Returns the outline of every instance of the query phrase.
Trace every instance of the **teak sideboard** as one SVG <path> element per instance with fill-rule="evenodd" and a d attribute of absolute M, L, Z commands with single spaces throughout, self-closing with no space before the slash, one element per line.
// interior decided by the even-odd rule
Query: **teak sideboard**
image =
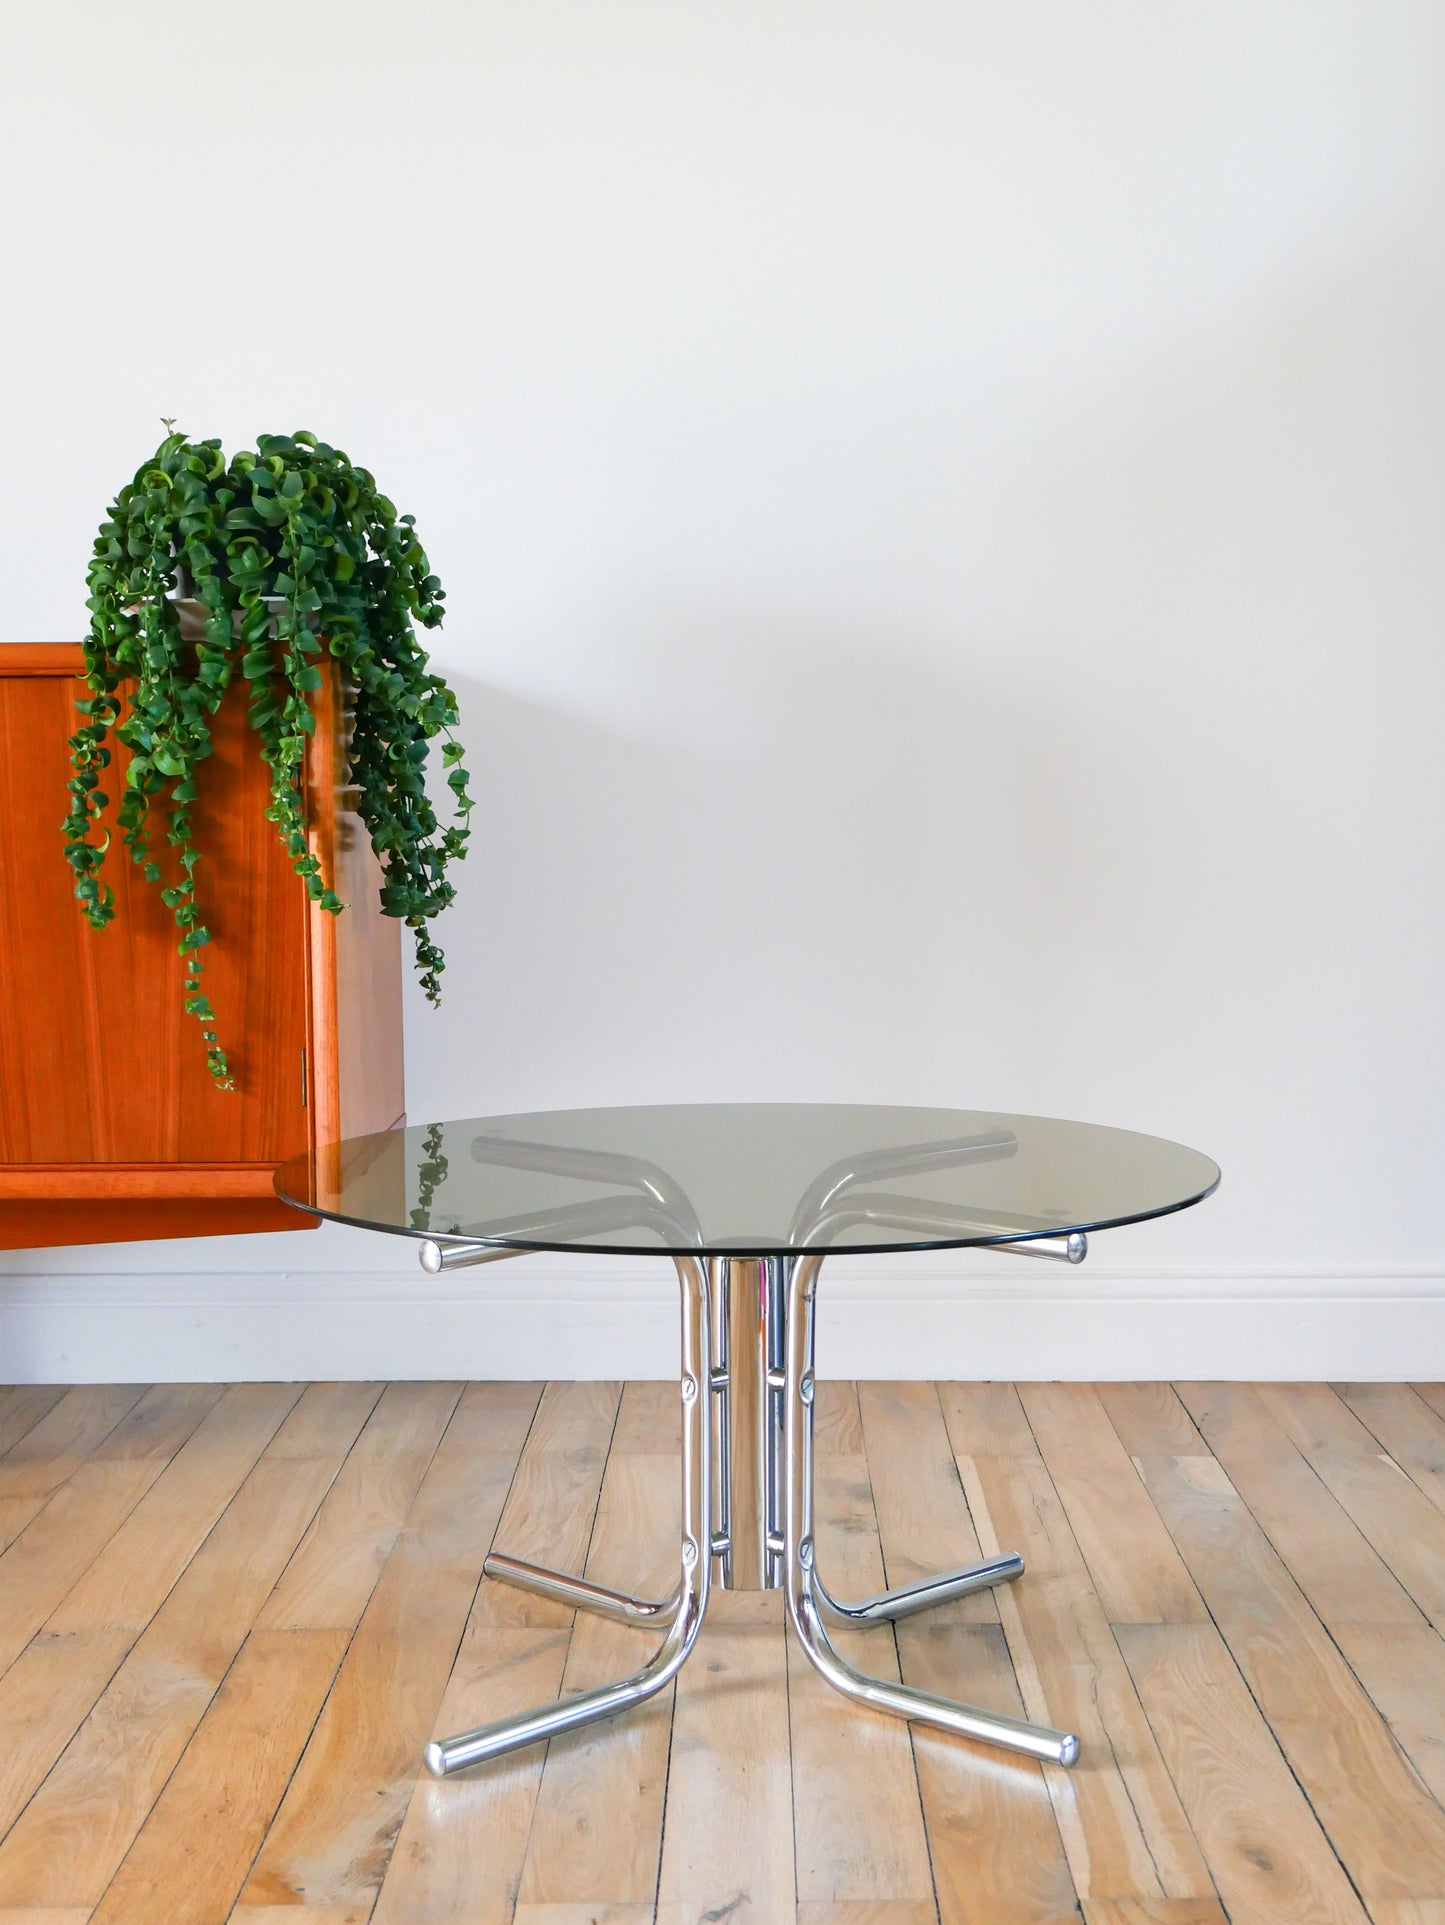
<path fill-rule="evenodd" d="M 313 848 L 348 908 L 337 918 L 311 906 L 265 813 L 270 777 L 246 717 L 246 685 L 233 684 L 214 722 L 214 753 L 199 766 L 194 810 L 198 899 L 213 939 L 204 953 L 205 987 L 239 1088 L 224 1094 L 211 1083 L 198 1022 L 182 1011 L 183 965 L 171 916 L 116 834 L 103 872 L 117 894 L 115 921 L 93 931 L 75 899 L 61 832 L 83 650 L 72 644 L 0 644 L 0 1248 L 309 1228 L 317 1223 L 276 1200 L 271 1180 L 278 1163 L 320 1144 L 402 1121 L 401 927 L 379 913 L 379 865 L 343 790 L 346 707 L 335 669 L 327 668 L 308 756 L 307 803 Z M 113 738 L 107 793 L 117 798 L 126 752 Z M 153 848 L 164 869 L 169 851 L 157 810 Z"/>

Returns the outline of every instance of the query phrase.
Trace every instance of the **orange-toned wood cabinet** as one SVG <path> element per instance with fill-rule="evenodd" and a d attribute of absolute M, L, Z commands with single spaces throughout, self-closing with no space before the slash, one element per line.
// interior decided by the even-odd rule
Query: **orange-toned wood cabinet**
<path fill-rule="evenodd" d="M 348 909 L 335 918 L 312 907 L 264 813 L 269 776 L 246 718 L 244 685 L 233 686 L 216 719 L 214 753 L 198 769 L 199 802 L 194 806 L 198 896 L 213 939 L 205 953 L 205 983 L 239 1088 L 228 1095 L 212 1085 L 197 1022 L 182 1012 L 182 963 L 170 914 L 116 836 L 104 873 L 116 891 L 116 920 L 93 931 L 75 902 L 61 831 L 83 651 L 72 644 L 0 644 L 0 1248 L 315 1227 L 313 1220 L 276 1200 L 271 1183 L 277 1164 L 313 1146 L 398 1123 L 403 1111 L 400 924 L 379 913 L 377 861 L 342 789 L 345 705 L 333 671 L 322 689 L 306 778 L 312 843 Z M 117 758 L 104 789 L 116 797 L 126 752 L 111 740 Z M 167 852 L 159 818 L 154 843 L 163 868 Z"/>

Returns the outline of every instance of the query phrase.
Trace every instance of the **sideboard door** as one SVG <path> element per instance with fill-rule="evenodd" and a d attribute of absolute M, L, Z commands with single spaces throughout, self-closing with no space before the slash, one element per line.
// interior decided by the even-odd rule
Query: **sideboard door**
<path fill-rule="evenodd" d="M 61 833 L 81 650 L 70 645 L 0 646 L 0 1247 L 315 1227 L 273 1195 L 274 1168 L 317 1141 L 318 1109 L 324 1112 L 323 1138 L 333 1132 L 343 1109 L 337 1083 L 347 1054 L 381 1052 L 400 1064 L 399 969 L 364 1011 L 363 1034 L 337 1036 L 338 972 L 332 932 L 322 932 L 265 811 L 268 774 L 246 718 L 245 685 L 233 686 L 216 720 L 214 752 L 198 769 L 199 799 L 193 810 L 198 901 L 213 939 L 203 952 L 205 986 L 238 1088 L 223 1094 L 209 1076 L 199 1024 L 182 1009 L 184 966 L 170 914 L 116 836 L 103 872 L 116 893 L 116 919 L 102 931 L 89 928 L 75 899 Z M 372 890 L 356 903 L 358 942 L 380 919 Z M 174 861 L 157 811 L 153 849 L 168 879 Z M 369 942 L 400 959 L 395 924 Z M 115 762 L 102 786 L 115 802 L 120 786 Z"/>

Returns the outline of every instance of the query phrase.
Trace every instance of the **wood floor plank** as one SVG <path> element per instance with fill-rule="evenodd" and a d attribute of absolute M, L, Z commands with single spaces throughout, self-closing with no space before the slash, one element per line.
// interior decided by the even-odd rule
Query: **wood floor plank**
<path fill-rule="evenodd" d="M 1047 1788 L 1037 1764 L 914 1726 L 912 1740 L 942 1925 L 1057 1925 L 1075 1913 L 1075 1892 Z M 930 1385 L 859 1385 L 860 1407 L 887 1581 L 893 1585 L 980 1557 L 980 1548 L 954 1460 L 942 1407 Z M 1025 1715 L 992 1593 L 987 1591 L 903 1620 L 895 1628 L 903 1678 L 916 1686 L 1017 1716 Z"/>
<path fill-rule="evenodd" d="M 1445 1516 L 1380 1447 L 1377 1440 L 1329 1387 L 1321 1384 L 1276 1384 L 1260 1386 L 1260 1394 L 1301 1451 L 1422 1611 L 1445 1633 Z"/>
<path fill-rule="evenodd" d="M 1131 1383 L 1099 1383 L 1094 1387 L 1126 1451 L 1134 1458 L 1150 1455 L 1206 1455 L 1208 1450 L 1173 1384 L 1158 1382 Z"/>
<path fill-rule="evenodd" d="M 1110 1623 L 1201 1622 L 1208 1614 L 1176 1548 L 1157 1513 L 1093 1386 L 1081 1383 L 1019 1384 L 1019 1396 Z"/>
<path fill-rule="evenodd" d="M 1438 1415 L 1445 1417 L 1445 1383 L 1415 1383 L 1410 1386 L 1421 1399 Z"/>
<path fill-rule="evenodd" d="M 841 1628 L 837 1642 L 863 1668 L 975 1701 L 1080 1729 L 1084 1758 L 1071 1775 L 855 1709 L 823 1685 L 784 1634 L 777 1594 L 722 1594 L 676 1691 L 634 1714 L 436 1785 L 420 1773 L 423 1741 L 635 1667 L 654 1641 L 477 1578 L 488 1543 L 632 1588 L 668 1589 L 677 1552 L 677 1386 L 589 1384 L 441 1387 L 314 1385 L 266 1430 L 259 1407 L 295 1386 L 61 1391 L 0 1390 L 0 1518 L 22 1526 L 0 1563 L 0 1637 L 51 1601 L 0 1677 L 0 1925 L 223 1925 L 642 1925 L 655 1924 L 991 1925 L 1367 1925 L 1445 1925 L 1445 1638 L 1430 1625 L 1445 1474 L 1445 1390 L 1387 1385 L 827 1385 L 817 1408 L 819 1565 L 837 1592 L 865 1592 L 1006 1548 L 1026 1555 L 1021 1583 L 875 1631 Z"/>
<path fill-rule="evenodd" d="M 372 1907 L 421 1770 L 421 1753 L 432 1731 L 492 1535 L 513 1473 L 520 1387 L 482 1383 L 467 1388 L 418 1491 L 412 1510 L 370 1600 L 309 1742 L 243 1891 L 243 1902 Z"/>
<path fill-rule="evenodd" d="M 381 1391 L 379 1385 L 317 1384 L 305 1392 L 170 1595 L 110 1681 L 39 1791 L 0 1846 L 0 1905 L 37 1904 L 44 1898 L 87 1907 L 98 1903 L 232 1663 L 272 1585 L 305 1529 Z"/>
<path fill-rule="evenodd" d="M 32 1636 L 57 1612 L 80 1584 L 221 1399 L 218 1385 L 157 1386 L 134 1406 L 91 1457 L 72 1472 L 0 1558 L 0 1667 L 12 1663 Z M 77 1631 L 121 1626 L 55 1622 L 52 1631 Z"/>
<path fill-rule="evenodd" d="M 793 1636 L 787 1640 L 789 1722 L 792 1758 L 796 1878 L 800 1916 L 839 1907 L 932 1906 L 932 1877 L 915 1764 L 906 1722 L 861 1712 L 818 1675 Z M 827 1454 L 816 1460 L 814 1517 L 820 1569 L 832 1592 L 844 1598 L 863 1597 L 884 1588 L 884 1570 L 866 1458 Z M 830 1635 L 843 1657 L 866 1673 L 896 1681 L 900 1676 L 895 1641 L 887 1625 L 871 1629 L 829 1624 Z"/>
<path fill-rule="evenodd" d="M 260 1906 L 237 1904 L 230 1912 L 226 1925 L 367 1925 L 368 1910 L 352 1906 Z"/>
<path fill-rule="evenodd" d="M 1180 1385 L 1180 1393 L 1205 1441 L 1323 1621 L 1333 1630 L 1344 1624 L 1423 1625 L 1423 1615 L 1252 1386 L 1227 1382 Z"/>
<path fill-rule="evenodd" d="M 62 1637 L 39 1634 L 0 1679 L 0 1834 L 6 1831 L 15 1821 L 108 1684 L 130 1644 L 129 1634 L 117 1630 Z"/>
<path fill-rule="evenodd" d="M 1116 1636 L 1233 1925 L 1366 1925 L 1365 1912 L 1216 1630 L 1206 1623 L 1119 1625 Z"/>
<path fill-rule="evenodd" d="M 326 1629 L 356 1625 L 399 1535 L 415 1495 L 460 1399 L 462 1386 L 455 1382 L 409 1382 L 388 1384 L 322 1506 L 260 1615 L 260 1629 Z"/>
<path fill-rule="evenodd" d="M 553 1382 L 545 1387 L 497 1528 L 497 1549 L 567 1571 L 580 1571 L 585 1563 L 606 1461 L 620 1406 L 621 1385 L 610 1382 Z M 566 1607 L 510 1586 L 486 1583 L 478 1594 L 474 1615 L 477 1622 L 513 1628 L 570 1626 L 573 1614 Z"/>
<path fill-rule="evenodd" d="M 654 1909 L 651 1900 L 644 1902 L 590 1904 L 562 1903 L 518 1904 L 514 1916 L 514 1925 L 653 1925 Z"/>
<path fill-rule="evenodd" d="M 889 1587 L 899 1586 L 981 1557 L 977 1535 L 962 1489 L 936 1386 L 919 1382 L 868 1382 L 857 1385 L 869 1476 Z M 984 1591 L 946 1607 L 949 1623 L 999 1622 L 993 1593 Z"/>
<path fill-rule="evenodd" d="M 657 1888 L 672 1711 L 670 1688 L 621 1718 L 554 1739 L 549 1745 L 520 1882 L 519 1904 L 648 1904 L 649 1910 Z M 586 1568 L 593 1580 L 647 1596 L 665 1597 L 677 1582 L 680 1457 L 632 1451 L 609 1458 Z M 625 1677 L 647 1661 L 660 1637 L 579 1612 L 573 1630 L 561 1688 L 564 1695 Z M 668 1430 L 677 1430 L 674 1411 L 658 1425 L 665 1444 Z M 623 1416 L 630 1417 L 631 1388 L 623 1397 Z"/>
<path fill-rule="evenodd" d="M 113 1429 L 143 1399 L 147 1386 L 104 1385 L 74 1387 L 0 1459 L 0 1550 L 12 1542 L 64 1482 L 99 1448 Z"/>
<path fill-rule="evenodd" d="M 1352 1669 L 1387 1722 L 1395 1738 L 1437 1801 L 1445 1807 L 1445 1642 L 1428 1624 L 1417 1627 L 1354 1625 L 1334 1626 L 1334 1636 Z"/>
<path fill-rule="evenodd" d="M 516 1894 L 545 1759 L 545 1747 L 534 1746 L 436 1784 L 423 1776 L 415 1788 L 372 1915 L 373 1925 L 511 1925 Z M 570 1626 L 510 1627 L 470 1624 L 434 1725 L 439 1736 L 529 1710 L 558 1696 L 570 1637 Z"/>
<path fill-rule="evenodd" d="M 292 1384 L 240 1384 L 230 1387 L 196 1427 L 48 1620 L 47 1629 L 63 1632 L 123 1627 L 138 1632 L 148 1623 L 299 1398 L 304 1385 Z"/>
<path fill-rule="evenodd" d="M 7 1386 L 0 1390 L 0 1457 L 9 1452 L 67 1393 L 65 1386 L 28 1385 L 24 1386 Z"/>
<path fill-rule="evenodd" d="M 796 1913 L 797 1925 L 936 1925 L 937 1911 L 931 1900 L 926 1903 L 911 1903 L 907 1901 L 817 1901 L 799 1902 Z"/>
<path fill-rule="evenodd" d="M 1214 1458 L 1149 1457 L 1141 1460 L 1149 1491 L 1181 1551 L 1240 1670 L 1355 1884 L 1366 1897 L 1414 1897 L 1445 1883 L 1445 1814 L 1423 1790 L 1366 1693 Z"/>
<path fill-rule="evenodd" d="M 226 1917 L 280 1800 L 346 1648 L 345 1631 L 253 1631 L 91 1919 L 102 1925 L 213 1925 Z"/>
<path fill-rule="evenodd" d="M 1045 1773 L 1076 1888 L 1081 1897 L 1214 1899 L 1213 1885 L 1046 1469 L 1037 1454 L 1013 1458 L 959 1458 L 960 1471 L 986 1554 L 1014 1548 L 1025 1558 L 1025 1576 L 996 1593 L 1028 1717 L 1078 1734 L 1081 1758 L 1072 1772 L 1050 1769 Z"/>
<path fill-rule="evenodd" d="M 861 1457 L 865 1450 L 857 1386 L 855 1382 L 840 1380 L 830 1382 L 820 1380 L 816 1385 L 814 1419 L 815 1451 L 818 1456 Z"/>
<path fill-rule="evenodd" d="M 535 1747 L 439 1784 L 422 1779 L 412 1798 L 376 1905 L 375 1925 L 509 1925 L 546 1756 L 543 1747 Z M 619 1391 L 616 1385 L 560 1384 L 530 1387 L 540 1398 L 494 1534 L 498 1546 L 574 1572 L 584 1567 L 611 1436 L 617 1423 Z M 524 1595 L 484 1577 L 475 1596 L 455 1665 L 430 1736 L 443 1736 L 534 1707 L 560 1695 L 573 1615 L 543 1604 L 534 1623 L 517 1607 Z"/>
<path fill-rule="evenodd" d="M 1344 1383 L 1333 1387 L 1349 1409 L 1439 1508 L 1445 1511 L 1445 1420 L 1406 1384 Z"/>
<path fill-rule="evenodd" d="M 781 1594 L 715 1590 L 702 1636 L 707 1644 L 681 1672 L 677 1681 L 656 1925 L 697 1925 L 704 1917 L 727 1921 L 729 1925 L 770 1925 L 793 1918 L 796 1905 L 786 1663 Z"/>
<path fill-rule="evenodd" d="M 681 1418 L 677 1379 L 664 1381 L 634 1381 L 621 1388 L 620 1401 L 609 1456 L 679 1454 L 681 1446 Z"/>
<path fill-rule="evenodd" d="M 952 1451 L 956 1457 L 999 1456 L 1025 1456 L 1037 1453 L 1037 1445 L 1014 1384 L 998 1382 L 972 1383 L 948 1382 L 936 1386 Z"/>
<path fill-rule="evenodd" d="M 1064 1925 L 1078 1916 L 1074 1887 L 1042 1769 L 1032 1761 L 957 1739 L 916 1724 L 912 1735 L 942 1925 Z M 1000 1624 L 931 1623 L 921 1616 L 898 1625 L 905 1676 L 916 1685 L 1020 1718 L 1025 1714 Z"/>
<path fill-rule="evenodd" d="M 1216 1899 L 1145 1899 L 1136 1897 L 1119 1899 L 1101 1898 L 1086 1898 L 1083 1902 L 1084 1925 L 1229 1925 L 1229 1919 Z"/>
<path fill-rule="evenodd" d="M 86 1925 L 92 1914 L 87 1910 L 45 1907 L 47 1908 L 6 1909 L 0 1908 L 0 1925 Z"/>
<path fill-rule="evenodd" d="M 230 1912 L 226 1925 L 367 1925 L 368 1911 L 351 1906 L 339 1907 L 283 1906 L 258 1906 L 238 1904 Z"/>

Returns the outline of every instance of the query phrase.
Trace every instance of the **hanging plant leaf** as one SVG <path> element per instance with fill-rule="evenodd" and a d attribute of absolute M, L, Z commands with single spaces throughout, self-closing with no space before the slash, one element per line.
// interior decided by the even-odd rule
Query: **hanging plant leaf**
<path fill-rule="evenodd" d="M 85 644 L 87 696 L 77 703 L 82 722 L 73 737 L 64 847 L 83 914 L 98 929 L 114 917 L 114 893 L 98 879 L 111 837 L 99 821 L 110 800 L 99 786 L 111 730 L 130 752 L 116 812 L 123 843 L 150 883 L 161 883 L 163 870 L 150 851 L 152 801 L 157 800 L 182 879 L 161 890 L 181 936 L 187 1012 L 202 1022 L 210 1072 L 220 1088 L 234 1087 L 210 1003 L 200 992 L 200 949 L 212 940 L 195 898 L 191 805 L 197 797 L 196 766 L 212 752 L 211 722 L 237 670 L 249 687 L 248 717 L 272 776 L 266 811 L 312 901 L 333 915 L 344 909 L 310 852 L 302 791 L 305 745 L 316 726 L 310 699 L 323 685 L 312 659 L 325 648 L 339 663 L 355 707 L 347 776 L 383 872 L 381 907 L 413 929 L 419 979 L 430 1000 L 438 1002 L 444 960 L 429 923 L 455 897 L 446 866 L 466 853 L 471 807 L 455 729 L 456 696 L 431 669 L 415 630 L 440 624 L 444 597 L 413 526 L 346 455 L 302 431 L 290 436 L 266 435 L 227 462 L 219 442 L 171 434 L 118 495 L 97 535 L 87 578 L 91 628 Z M 442 829 L 428 801 L 425 781 L 430 742 L 439 734 L 455 820 Z M 202 612 L 201 641 L 184 634 L 177 589 Z"/>

